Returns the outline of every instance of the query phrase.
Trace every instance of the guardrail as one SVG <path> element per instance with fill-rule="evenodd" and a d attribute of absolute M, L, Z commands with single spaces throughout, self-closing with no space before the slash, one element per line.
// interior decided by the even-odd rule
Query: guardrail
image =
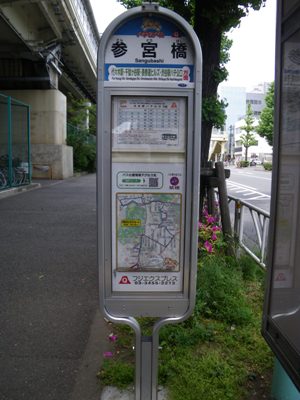
<path fill-rule="evenodd" d="M 261 267 L 266 268 L 265 260 L 266 258 L 267 242 L 270 214 L 262 209 L 233 196 L 228 196 L 228 200 L 230 211 L 231 222 L 235 238 L 238 240 L 239 246 L 245 250 Z"/>

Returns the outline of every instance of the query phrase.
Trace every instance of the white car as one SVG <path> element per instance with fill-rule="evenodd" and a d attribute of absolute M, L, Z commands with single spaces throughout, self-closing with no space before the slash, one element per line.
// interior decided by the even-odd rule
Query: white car
<path fill-rule="evenodd" d="M 251 159 L 250 162 L 250 166 L 261 165 L 262 165 L 262 161 L 258 159 Z"/>

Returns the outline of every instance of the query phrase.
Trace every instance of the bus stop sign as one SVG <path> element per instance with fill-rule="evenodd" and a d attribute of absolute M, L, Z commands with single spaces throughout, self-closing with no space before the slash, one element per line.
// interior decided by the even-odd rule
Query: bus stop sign
<path fill-rule="evenodd" d="M 124 13 L 111 23 L 101 38 L 98 56 L 98 173 L 97 184 L 99 269 L 100 273 L 100 297 L 101 307 L 106 314 L 119 317 L 140 316 L 180 317 L 190 311 L 194 304 L 197 266 L 197 240 L 200 168 L 201 65 L 201 51 L 198 39 L 189 24 L 174 12 L 160 7 L 156 4 L 146 3 Z"/>

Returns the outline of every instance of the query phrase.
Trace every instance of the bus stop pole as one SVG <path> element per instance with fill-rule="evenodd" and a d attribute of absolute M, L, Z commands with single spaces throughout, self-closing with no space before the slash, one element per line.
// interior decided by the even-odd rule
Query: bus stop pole
<path fill-rule="evenodd" d="M 152 386 L 152 377 L 155 372 L 153 369 L 153 340 L 152 336 L 141 336 L 141 354 L 140 365 L 141 371 L 140 369 L 141 385 L 141 395 L 140 400 L 156 400 L 156 391 L 157 393 L 156 386 L 154 389 Z"/>

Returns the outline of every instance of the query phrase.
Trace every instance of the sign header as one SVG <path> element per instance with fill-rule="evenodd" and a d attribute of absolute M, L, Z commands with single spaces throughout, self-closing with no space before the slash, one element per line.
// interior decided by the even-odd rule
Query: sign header
<path fill-rule="evenodd" d="M 105 80 L 112 82 L 129 81 L 133 82 L 152 81 L 171 82 L 182 85 L 185 87 L 194 82 L 194 52 L 190 39 L 172 22 L 157 16 L 139 16 L 134 19 L 117 28 L 108 41 L 105 56 Z"/>

